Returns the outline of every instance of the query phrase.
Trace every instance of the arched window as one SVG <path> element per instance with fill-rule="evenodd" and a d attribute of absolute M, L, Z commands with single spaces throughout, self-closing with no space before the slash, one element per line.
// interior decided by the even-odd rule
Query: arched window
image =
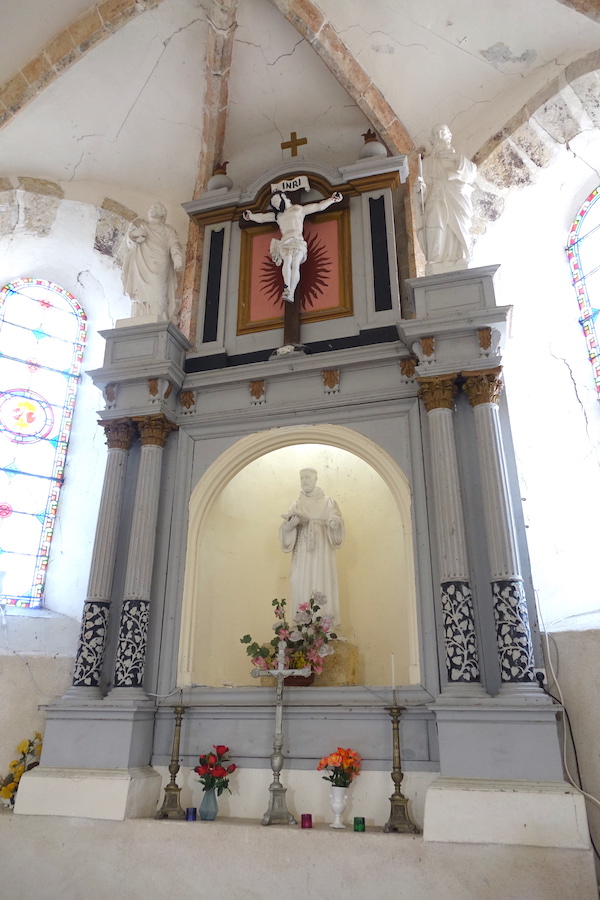
<path fill-rule="evenodd" d="M 50 282 L 36 279 L 23 279 L 9 284 L 0 291 L 0 603 L 38 609 L 42 603 L 45 574 L 63 474 L 86 331 L 85 314 L 73 297 L 65 290 Z"/>
<path fill-rule="evenodd" d="M 581 315 L 579 320 L 585 334 L 589 357 L 593 367 L 597 392 L 600 396 L 600 355 L 598 346 L 597 319 L 600 312 L 600 185 L 587 198 L 578 213 L 572 225 L 567 246 L 567 253 Z"/>

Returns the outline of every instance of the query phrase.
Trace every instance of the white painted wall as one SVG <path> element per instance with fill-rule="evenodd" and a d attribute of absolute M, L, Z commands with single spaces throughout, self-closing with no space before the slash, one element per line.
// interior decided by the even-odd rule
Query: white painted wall
<path fill-rule="evenodd" d="M 600 181 L 600 174 L 593 168 L 600 149 L 600 138 L 583 133 L 571 143 L 570 150 L 561 147 L 552 166 L 542 171 L 536 185 L 508 195 L 504 214 L 475 245 L 474 266 L 501 262 L 497 287 L 497 303 L 513 305 L 512 334 L 504 357 L 505 381 L 521 487 L 534 582 L 545 626 L 563 618 L 600 609 L 597 578 L 590 564 L 590 548 L 597 539 L 597 499 L 600 495 L 599 443 L 600 439 L 600 402 L 596 394 L 565 251 L 570 225 L 584 200 Z"/>

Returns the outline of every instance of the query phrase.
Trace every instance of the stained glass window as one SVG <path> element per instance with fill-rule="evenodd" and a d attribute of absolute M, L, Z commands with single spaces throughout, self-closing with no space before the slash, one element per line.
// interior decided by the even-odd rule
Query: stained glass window
<path fill-rule="evenodd" d="M 567 246 L 567 254 L 570 265 L 580 311 L 579 321 L 582 326 L 587 343 L 588 353 L 593 369 L 597 392 L 600 396 L 600 354 L 598 344 L 597 319 L 600 312 L 600 185 L 588 197 L 579 211 L 572 225 Z"/>
<path fill-rule="evenodd" d="M 72 295 L 51 282 L 33 279 L 23 279 L 9 284 L 0 291 L 0 603 L 38 609 L 42 604 L 44 582 L 60 489 L 63 482 L 64 468 L 86 332 L 85 314 Z"/>

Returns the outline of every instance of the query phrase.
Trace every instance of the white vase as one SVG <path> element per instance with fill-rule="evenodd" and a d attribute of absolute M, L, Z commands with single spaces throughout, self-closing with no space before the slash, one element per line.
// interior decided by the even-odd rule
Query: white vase
<path fill-rule="evenodd" d="M 334 814 L 334 820 L 329 826 L 333 828 L 344 829 L 346 826 L 342 823 L 341 818 L 346 806 L 347 799 L 346 788 L 332 785 L 330 797 L 331 807 Z"/>

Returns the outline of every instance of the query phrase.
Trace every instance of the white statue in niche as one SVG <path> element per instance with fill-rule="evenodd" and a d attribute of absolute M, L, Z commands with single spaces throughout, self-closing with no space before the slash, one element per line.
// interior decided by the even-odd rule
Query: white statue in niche
<path fill-rule="evenodd" d="M 284 516 L 279 531 L 280 546 L 285 553 L 292 552 L 290 577 L 291 609 L 294 616 L 298 613 L 300 604 L 307 602 L 315 590 L 322 593 L 326 599 L 321 610 L 321 615 L 330 615 L 334 626 L 338 626 L 340 621 L 338 585 L 335 552 L 344 542 L 344 525 L 338 504 L 317 486 L 317 470 L 308 466 L 300 470 L 301 494 Z"/>
<path fill-rule="evenodd" d="M 292 204 L 288 196 L 281 191 L 274 191 L 269 202 L 274 210 L 264 213 L 253 213 L 246 209 L 243 214 L 244 219 L 260 223 L 276 222 L 281 233 L 281 239 L 272 239 L 270 247 L 271 256 L 276 265 L 281 265 L 284 285 L 283 298 L 290 302 L 294 301 L 295 291 L 300 279 L 300 267 L 307 259 L 307 244 L 303 236 L 303 223 L 306 216 L 326 209 L 334 203 L 340 202 L 343 198 L 341 192 L 334 192 L 330 197 L 318 202 L 308 203 L 304 205 Z"/>
<path fill-rule="evenodd" d="M 131 225 L 127 235 L 127 246 L 128 250 L 124 263 L 122 276 L 124 292 L 129 295 L 132 301 L 132 317 L 156 316 L 165 320 L 174 318 L 178 312 L 175 296 L 177 278 L 176 273 L 183 269 L 184 255 L 175 229 L 166 223 L 167 210 L 162 203 L 154 203 L 148 211 L 148 221 L 138 218 Z"/>
<path fill-rule="evenodd" d="M 419 175 L 416 186 L 416 210 L 419 241 L 427 261 L 426 274 L 434 274 L 467 268 L 471 255 L 471 241 L 470 230 L 473 214 L 471 196 L 477 172 L 477 166 L 451 147 L 452 135 L 447 125 L 441 124 L 433 127 L 431 136 L 433 147 L 432 153 L 419 163 Z"/>

